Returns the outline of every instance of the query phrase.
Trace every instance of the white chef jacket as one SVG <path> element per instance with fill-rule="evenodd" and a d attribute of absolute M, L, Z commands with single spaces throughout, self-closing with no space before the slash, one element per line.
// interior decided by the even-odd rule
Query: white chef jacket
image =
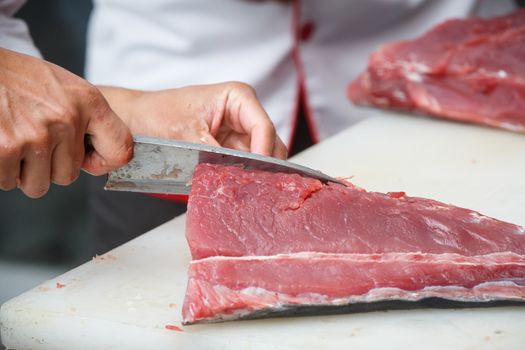
<path fill-rule="evenodd" d="M 33 43 L 26 24 L 21 20 L 12 17 L 20 8 L 25 2 L 25 0 L 0 0 L 0 47 L 23 53 L 37 57 L 40 57 L 40 53 Z"/>
<path fill-rule="evenodd" d="M 117 85 L 145 89 L 158 89 L 235 80 L 246 82 L 254 86 L 263 105 L 276 125 L 279 136 L 290 145 L 295 122 L 299 89 L 303 86 L 307 103 L 306 114 L 315 141 L 321 140 L 366 117 L 368 112 L 352 105 L 346 97 L 346 87 L 366 66 L 368 55 L 380 45 L 389 42 L 418 36 L 436 24 L 452 17 L 463 17 L 479 11 L 480 0 L 298 0 L 282 3 L 271 1 L 217 0 L 96 0 L 89 27 L 87 63 L 87 78 L 95 83 Z M 492 1 L 500 4 L 495 10 L 502 12 L 512 9 L 511 2 Z M 494 9 L 485 14 L 494 15 Z"/>

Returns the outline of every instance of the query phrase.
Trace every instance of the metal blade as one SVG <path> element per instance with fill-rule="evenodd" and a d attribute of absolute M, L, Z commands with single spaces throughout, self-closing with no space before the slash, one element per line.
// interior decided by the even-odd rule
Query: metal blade
<path fill-rule="evenodd" d="M 290 162 L 270 157 L 224 148 L 186 142 L 145 137 L 134 137 L 134 157 L 128 164 L 109 173 L 105 189 L 110 190 L 170 194 L 189 194 L 195 167 L 201 163 L 206 163 L 241 166 L 246 169 L 264 170 L 272 172 L 295 173 L 307 177 L 315 178 L 325 182 L 341 182 L 318 171 Z"/>

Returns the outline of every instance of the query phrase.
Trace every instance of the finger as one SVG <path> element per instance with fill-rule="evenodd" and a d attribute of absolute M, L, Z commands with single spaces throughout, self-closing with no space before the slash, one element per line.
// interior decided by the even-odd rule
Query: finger
<path fill-rule="evenodd" d="M 258 100 L 252 88 L 242 86 L 231 92 L 234 96 L 230 98 L 231 104 L 226 106 L 227 111 L 233 110 L 233 113 L 226 113 L 226 115 L 231 117 L 231 126 L 236 132 L 249 134 L 250 139 L 250 151 L 256 153 L 269 156 L 272 155 L 275 143 L 276 133 L 274 126 L 266 112 Z"/>
<path fill-rule="evenodd" d="M 272 156 L 278 158 L 283 159 L 287 159 L 288 155 L 288 150 L 286 146 L 282 140 L 278 137 L 277 136 L 275 143 L 275 145 Z"/>
<path fill-rule="evenodd" d="M 18 140 L 15 132 L 17 125 L 13 121 L 14 118 L 10 118 L 10 114 L 5 112 L 5 107 L 0 101 L 1 108 L 4 110 L 0 110 L 0 190 L 11 190 L 17 187 L 17 178 L 19 177 L 20 167 L 20 162 L 23 149 L 20 142 Z"/>
<path fill-rule="evenodd" d="M 6 191 L 11 190 L 17 187 L 17 179 L 19 178 L 20 170 L 20 156 L 19 152 L 6 149 L 6 146 L 0 146 L 0 148 L 2 151 L 0 155 L 0 190 L 4 190 Z"/>
<path fill-rule="evenodd" d="M 239 133 L 235 131 L 228 127 L 222 127 L 219 131 L 215 137 L 216 139 L 222 147 L 249 152 L 250 152 L 250 141 L 251 143 L 250 135 L 246 133 Z"/>
<path fill-rule="evenodd" d="M 123 166 L 132 158 L 133 152 L 133 140 L 130 131 L 120 118 L 108 106 L 104 106 L 98 109 L 98 112 L 91 117 L 87 126 L 86 133 L 90 135 L 93 149 L 85 155 L 84 161 L 82 167 L 88 172 L 94 175 L 102 175 L 116 168 Z"/>
<path fill-rule="evenodd" d="M 70 139 L 63 139 L 61 143 L 56 147 L 52 155 L 51 166 L 51 180 L 54 184 L 65 186 L 71 184 L 78 178 L 84 157 L 84 149 L 83 145 L 80 146 Z"/>
<path fill-rule="evenodd" d="M 51 163 L 50 152 L 44 147 L 37 147 L 30 147 L 27 152 L 25 152 L 21 164 L 19 188 L 29 197 L 34 198 L 42 197 L 48 190 L 50 185 Z"/>
<path fill-rule="evenodd" d="M 230 132 L 225 138 L 220 141 L 222 147 L 238 150 L 248 152 L 250 152 L 250 139 L 249 135 L 243 134 L 239 134 L 234 132 Z"/>
<path fill-rule="evenodd" d="M 260 154 L 268 156 L 272 155 L 275 144 L 276 133 L 272 123 L 262 122 L 254 125 L 250 132 L 251 137 L 250 150 L 251 152 Z"/>
<path fill-rule="evenodd" d="M 244 129 L 249 131 L 248 133 L 250 137 L 250 151 L 256 153 L 268 156 L 271 156 L 275 145 L 276 132 L 272 122 L 257 99 L 256 99 L 254 95 L 252 99 L 248 99 L 245 108 L 241 108 L 240 113 L 242 113 L 239 117 Z"/>

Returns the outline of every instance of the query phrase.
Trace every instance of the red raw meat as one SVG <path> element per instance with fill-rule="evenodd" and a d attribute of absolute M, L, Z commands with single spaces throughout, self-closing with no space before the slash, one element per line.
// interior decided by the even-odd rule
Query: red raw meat
<path fill-rule="evenodd" d="M 344 254 L 296 253 L 288 255 L 278 255 L 267 257 L 213 257 L 191 262 L 189 273 L 188 290 L 183 308 L 183 320 L 185 324 L 258 317 L 287 312 L 297 313 L 297 309 L 303 307 L 342 307 L 355 304 L 390 300 L 415 301 L 430 298 L 438 298 L 462 302 L 488 302 L 500 300 L 525 301 L 525 257 L 512 253 L 500 253 L 467 257 L 455 254 L 393 253 L 377 254 Z"/>
<path fill-rule="evenodd" d="M 469 256 L 501 252 L 512 252 L 525 255 L 525 228 L 491 218 L 470 210 L 427 199 L 409 197 L 398 193 L 388 194 L 369 192 L 351 185 L 323 184 L 317 180 L 297 175 L 244 170 L 240 168 L 208 164 L 198 166 L 195 172 L 188 206 L 186 233 L 193 259 L 199 259 L 211 256 L 269 255 L 307 251 L 325 253 L 373 253 L 398 252 L 455 253 Z"/>
<path fill-rule="evenodd" d="M 525 229 L 469 210 L 426 199 L 408 197 L 402 191 L 385 194 L 369 192 L 351 185 L 323 184 L 317 180 L 296 175 L 242 169 L 234 166 L 202 164 L 196 167 L 188 206 L 186 234 L 194 260 L 190 264 L 188 285 L 183 308 L 183 322 L 187 324 L 279 315 L 323 314 L 390 308 L 410 308 L 423 302 L 423 306 L 435 306 L 435 300 L 447 301 L 444 306 L 485 306 L 503 302 L 525 303 Z"/>
<path fill-rule="evenodd" d="M 508 15 L 489 19 L 473 18 L 447 21 L 417 39 L 386 45 L 371 55 L 367 70 L 351 83 L 348 89 L 348 95 L 354 103 L 388 108 L 417 111 L 436 116 L 488 125 L 518 131 L 525 131 L 525 10 L 520 10 Z"/>

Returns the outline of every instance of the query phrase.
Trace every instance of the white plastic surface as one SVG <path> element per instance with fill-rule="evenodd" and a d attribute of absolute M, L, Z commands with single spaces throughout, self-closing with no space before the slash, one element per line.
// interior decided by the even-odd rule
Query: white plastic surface
<path fill-rule="evenodd" d="M 332 316 L 272 319 L 182 327 L 180 314 L 186 283 L 186 271 L 190 257 L 184 237 L 185 216 L 181 216 L 104 255 L 17 297 L 2 306 L 0 313 L 2 339 L 7 348 L 26 349 L 304 349 L 521 349 L 525 349 L 525 307 L 447 310 L 427 309 L 404 311 L 391 311 Z M 323 171 L 334 176 L 354 176 L 353 182 L 370 190 L 385 191 L 405 191 L 410 195 L 424 196 L 467 207 L 497 218 L 525 225 L 525 135 L 479 127 L 426 119 L 378 113 L 378 117 L 366 121 L 299 155 L 294 161 Z M 180 326 L 183 332 L 166 329 L 166 325 Z"/>

